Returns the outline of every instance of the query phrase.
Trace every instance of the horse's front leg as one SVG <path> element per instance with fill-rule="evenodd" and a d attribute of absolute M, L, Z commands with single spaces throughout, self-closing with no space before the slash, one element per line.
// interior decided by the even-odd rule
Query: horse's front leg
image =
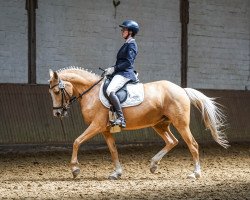
<path fill-rule="evenodd" d="M 83 132 L 85 133 L 82 134 L 74 141 L 73 148 L 71 163 L 71 167 L 72 173 L 75 179 L 80 172 L 80 170 L 78 160 L 77 158 L 78 150 L 80 146 L 83 142 L 85 142 L 94 136 L 99 133 L 100 129 L 98 126 L 93 123 Z"/>
<path fill-rule="evenodd" d="M 119 179 L 122 174 L 122 168 L 120 162 L 119 163 L 118 152 L 116 146 L 115 141 L 111 133 L 109 132 L 104 132 L 103 135 L 109 148 L 111 155 L 113 161 L 115 165 L 115 171 L 109 175 L 109 179 L 115 180 Z"/>

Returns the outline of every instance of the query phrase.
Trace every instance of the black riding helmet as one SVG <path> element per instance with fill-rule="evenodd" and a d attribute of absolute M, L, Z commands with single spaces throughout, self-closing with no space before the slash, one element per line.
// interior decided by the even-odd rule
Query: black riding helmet
<path fill-rule="evenodd" d="M 130 31 L 132 31 L 132 36 L 134 36 L 138 33 L 139 29 L 139 26 L 137 22 L 132 20 L 128 20 L 124 21 L 120 26 L 119 24 L 119 27 L 126 28 Z"/>

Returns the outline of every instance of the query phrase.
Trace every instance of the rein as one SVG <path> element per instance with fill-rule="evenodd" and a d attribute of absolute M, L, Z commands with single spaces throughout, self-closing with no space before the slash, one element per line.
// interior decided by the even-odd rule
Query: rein
<path fill-rule="evenodd" d="M 104 79 L 104 76 L 102 76 L 100 80 L 99 80 L 95 83 L 89 88 L 80 94 L 78 95 L 80 96 L 71 98 L 69 102 L 71 102 L 68 104 L 71 104 L 77 100 L 77 99 L 82 98 L 82 96 L 86 94 L 87 93 L 97 85 Z"/>

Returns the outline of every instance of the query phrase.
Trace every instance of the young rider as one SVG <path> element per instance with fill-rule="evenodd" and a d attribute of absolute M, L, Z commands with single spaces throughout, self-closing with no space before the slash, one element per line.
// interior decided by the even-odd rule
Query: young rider
<path fill-rule="evenodd" d="M 138 23 L 132 20 L 127 20 L 122 23 L 122 24 L 118 26 L 121 27 L 122 36 L 125 40 L 125 42 L 118 52 L 117 54 L 115 66 L 106 69 L 106 75 L 112 75 L 113 77 L 111 82 L 108 87 L 106 91 L 110 101 L 114 107 L 118 116 L 118 118 L 114 123 L 114 125 L 118 125 L 124 128 L 126 127 L 126 123 L 120 103 L 118 97 L 116 96 L 116 92 L 121 88 L 128 82 L 132 80 L 132 81 L 136 81 L 137 79 L 134 72 L 134 66 L 133 66 L 138 50 L 136 42 L 134 38 L 136 34 L 137 34 L 139 30 L 139 26 Z"/>

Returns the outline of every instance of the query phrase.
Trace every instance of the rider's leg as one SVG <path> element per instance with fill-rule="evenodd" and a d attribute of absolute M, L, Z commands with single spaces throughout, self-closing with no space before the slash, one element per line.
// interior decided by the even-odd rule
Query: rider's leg
<path fill-rule="evenodd" d="M 122 127 L 123 128 L 127 127 L 126 126 L 125 118 L 124 117 L 120 103 L 118 98 L 114 92 L 111 92 L 109 96 L 109 98 L 111 102 L 114 107 L 118 117 L 116 121 L 115 120 L 114 125 L 118 125 Z"/>
<path fill-rule="evenodd" d="M 114 123 L 115 125 L 119 125 L 123 127 L 124 129 L 126 126 L 126 125 L 124 117 L 120 103 L 120 102 L 118 98 L 115 93 L 125 85 L 130 79 L 127 78 L 120 75 L 115 75 L 112 80 L 108 87 L 106 92 L 107 92 L 109 99 L 111 103 L 114 107 L 118 116 L 118 119 Z"/>

